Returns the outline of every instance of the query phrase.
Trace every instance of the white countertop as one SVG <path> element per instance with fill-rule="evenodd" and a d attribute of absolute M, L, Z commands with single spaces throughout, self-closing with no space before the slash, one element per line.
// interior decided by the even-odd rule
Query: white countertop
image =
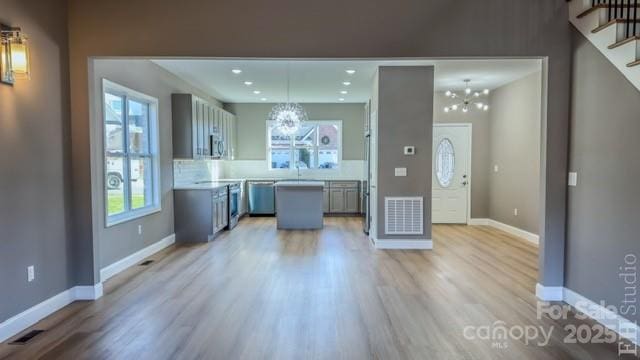
<path fill-rule="evenodd" d="M 207 181 L 205 182 L 199 182 L 195 183 L 187 184 L 174 185 L 174 190 L 212 190 L 239 183 L 239 181 Z"/>
<path fill-rule="evenodd" d="M 318 187 L 323 188 L 324 186 L 324 182 L 322 181 L 279 181 L 275 183 L 276 188 L 277 187 Z"/>

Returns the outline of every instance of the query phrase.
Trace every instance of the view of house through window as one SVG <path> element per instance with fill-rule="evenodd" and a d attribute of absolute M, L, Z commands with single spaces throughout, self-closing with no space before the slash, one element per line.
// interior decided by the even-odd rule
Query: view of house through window
<path fill-rule="evenodd" d="M 156 102 L 130 90 L 105 81 L 104 94 L 105 164 L 105 179 L 107 223 L 119 222 L 147 214 L 159 208 L 159 191 L 156 180 L 158 170 L 157 147 L 155 129 L 157 129 Z"/>
<path fill-rule="evenodd" d="M 336 169 L 340 166 L 341 154 L 341 121 L 310 121 L 304 123 L 295 135 L 291 136 L 283 134 L 273 122 L 267 122 L 269 144 L 267 149 L 270 169 Z"/>

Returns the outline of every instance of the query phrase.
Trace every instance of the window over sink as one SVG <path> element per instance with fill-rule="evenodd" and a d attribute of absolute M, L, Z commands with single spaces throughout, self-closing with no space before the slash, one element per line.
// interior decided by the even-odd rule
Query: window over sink
<path fill-rule="evenodd" d="M 158 137 L 158 99 L 137 92 L 109 81 L 103 80 L 104 164 L 104 181 L 106 227 L 160 211 Z"/>
<path fill-rule="evenodd" d="M 269 169 L 338 169 L 341 161 L 341 143 L 342 121 L 306 121 L 295 134 L 290 136 L 282 133 L 274 122 L 267 120 L 267 156 Z"/>

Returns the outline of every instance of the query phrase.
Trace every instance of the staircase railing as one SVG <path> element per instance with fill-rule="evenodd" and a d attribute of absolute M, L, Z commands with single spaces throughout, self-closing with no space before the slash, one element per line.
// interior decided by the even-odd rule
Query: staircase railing
<path fill-rule="evenodd" d="M 600 6 L 601 7 L 606 7 L 608 21 L 619 20 L 623 22 L 625 38 L 630 38 L 636 36 L 640 36 L 640 27 L 637 22 L 640 22 L 640 13 L 638 7 L 640 3 L 640 0 L 592 0 L 592 7 Z"/>

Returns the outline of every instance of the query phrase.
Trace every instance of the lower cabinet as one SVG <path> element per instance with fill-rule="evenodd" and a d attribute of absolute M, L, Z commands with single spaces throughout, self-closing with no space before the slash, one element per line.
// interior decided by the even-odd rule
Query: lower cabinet
<path fill-rule="evenodd" d="M 352 213 L 358 213 L 359 211 L 359 196 L 358 189 L 346 189 L 344 198 L 345 200 L 345 212 Z"/>
<path fill-rule="evenodd" d="M 345 189 L 330 189 L 330 213 L 340 213 L 345 212 L 346 207 L 345 206 Z"/>
<path fill-rule="evenodd" d="M 224 229 L 228 226 L 228 193 L 226 189 L 224 190 L 212 191 L 212 215 L 213 235 Z"/>
<path fill-rule="evenodd" d="M 342 214 L 359 213 L 359 182 L 355 181 L 333 181 L 329 183 L 328 195 L 325 188 L 325 197 L 329 197 L 325 201 L 325 207 L 328 200 L 329 214 Z"/>
<path fill-rule="evenodd" d="M 176 241 L 181 242 L 204 242 L 211 241 L 220 232 L 228 227 L 228 191 L 226 187 L 211 189 L 178 189 L 174 190 L 174 227 L 176 235 Z"/>
<path fill-rule="evenodd" d="M 330 201 L 329 188 L 325 185 L 323 192 L 323 212 L 325 213 L 329 213 L 330 211 Z"/>

